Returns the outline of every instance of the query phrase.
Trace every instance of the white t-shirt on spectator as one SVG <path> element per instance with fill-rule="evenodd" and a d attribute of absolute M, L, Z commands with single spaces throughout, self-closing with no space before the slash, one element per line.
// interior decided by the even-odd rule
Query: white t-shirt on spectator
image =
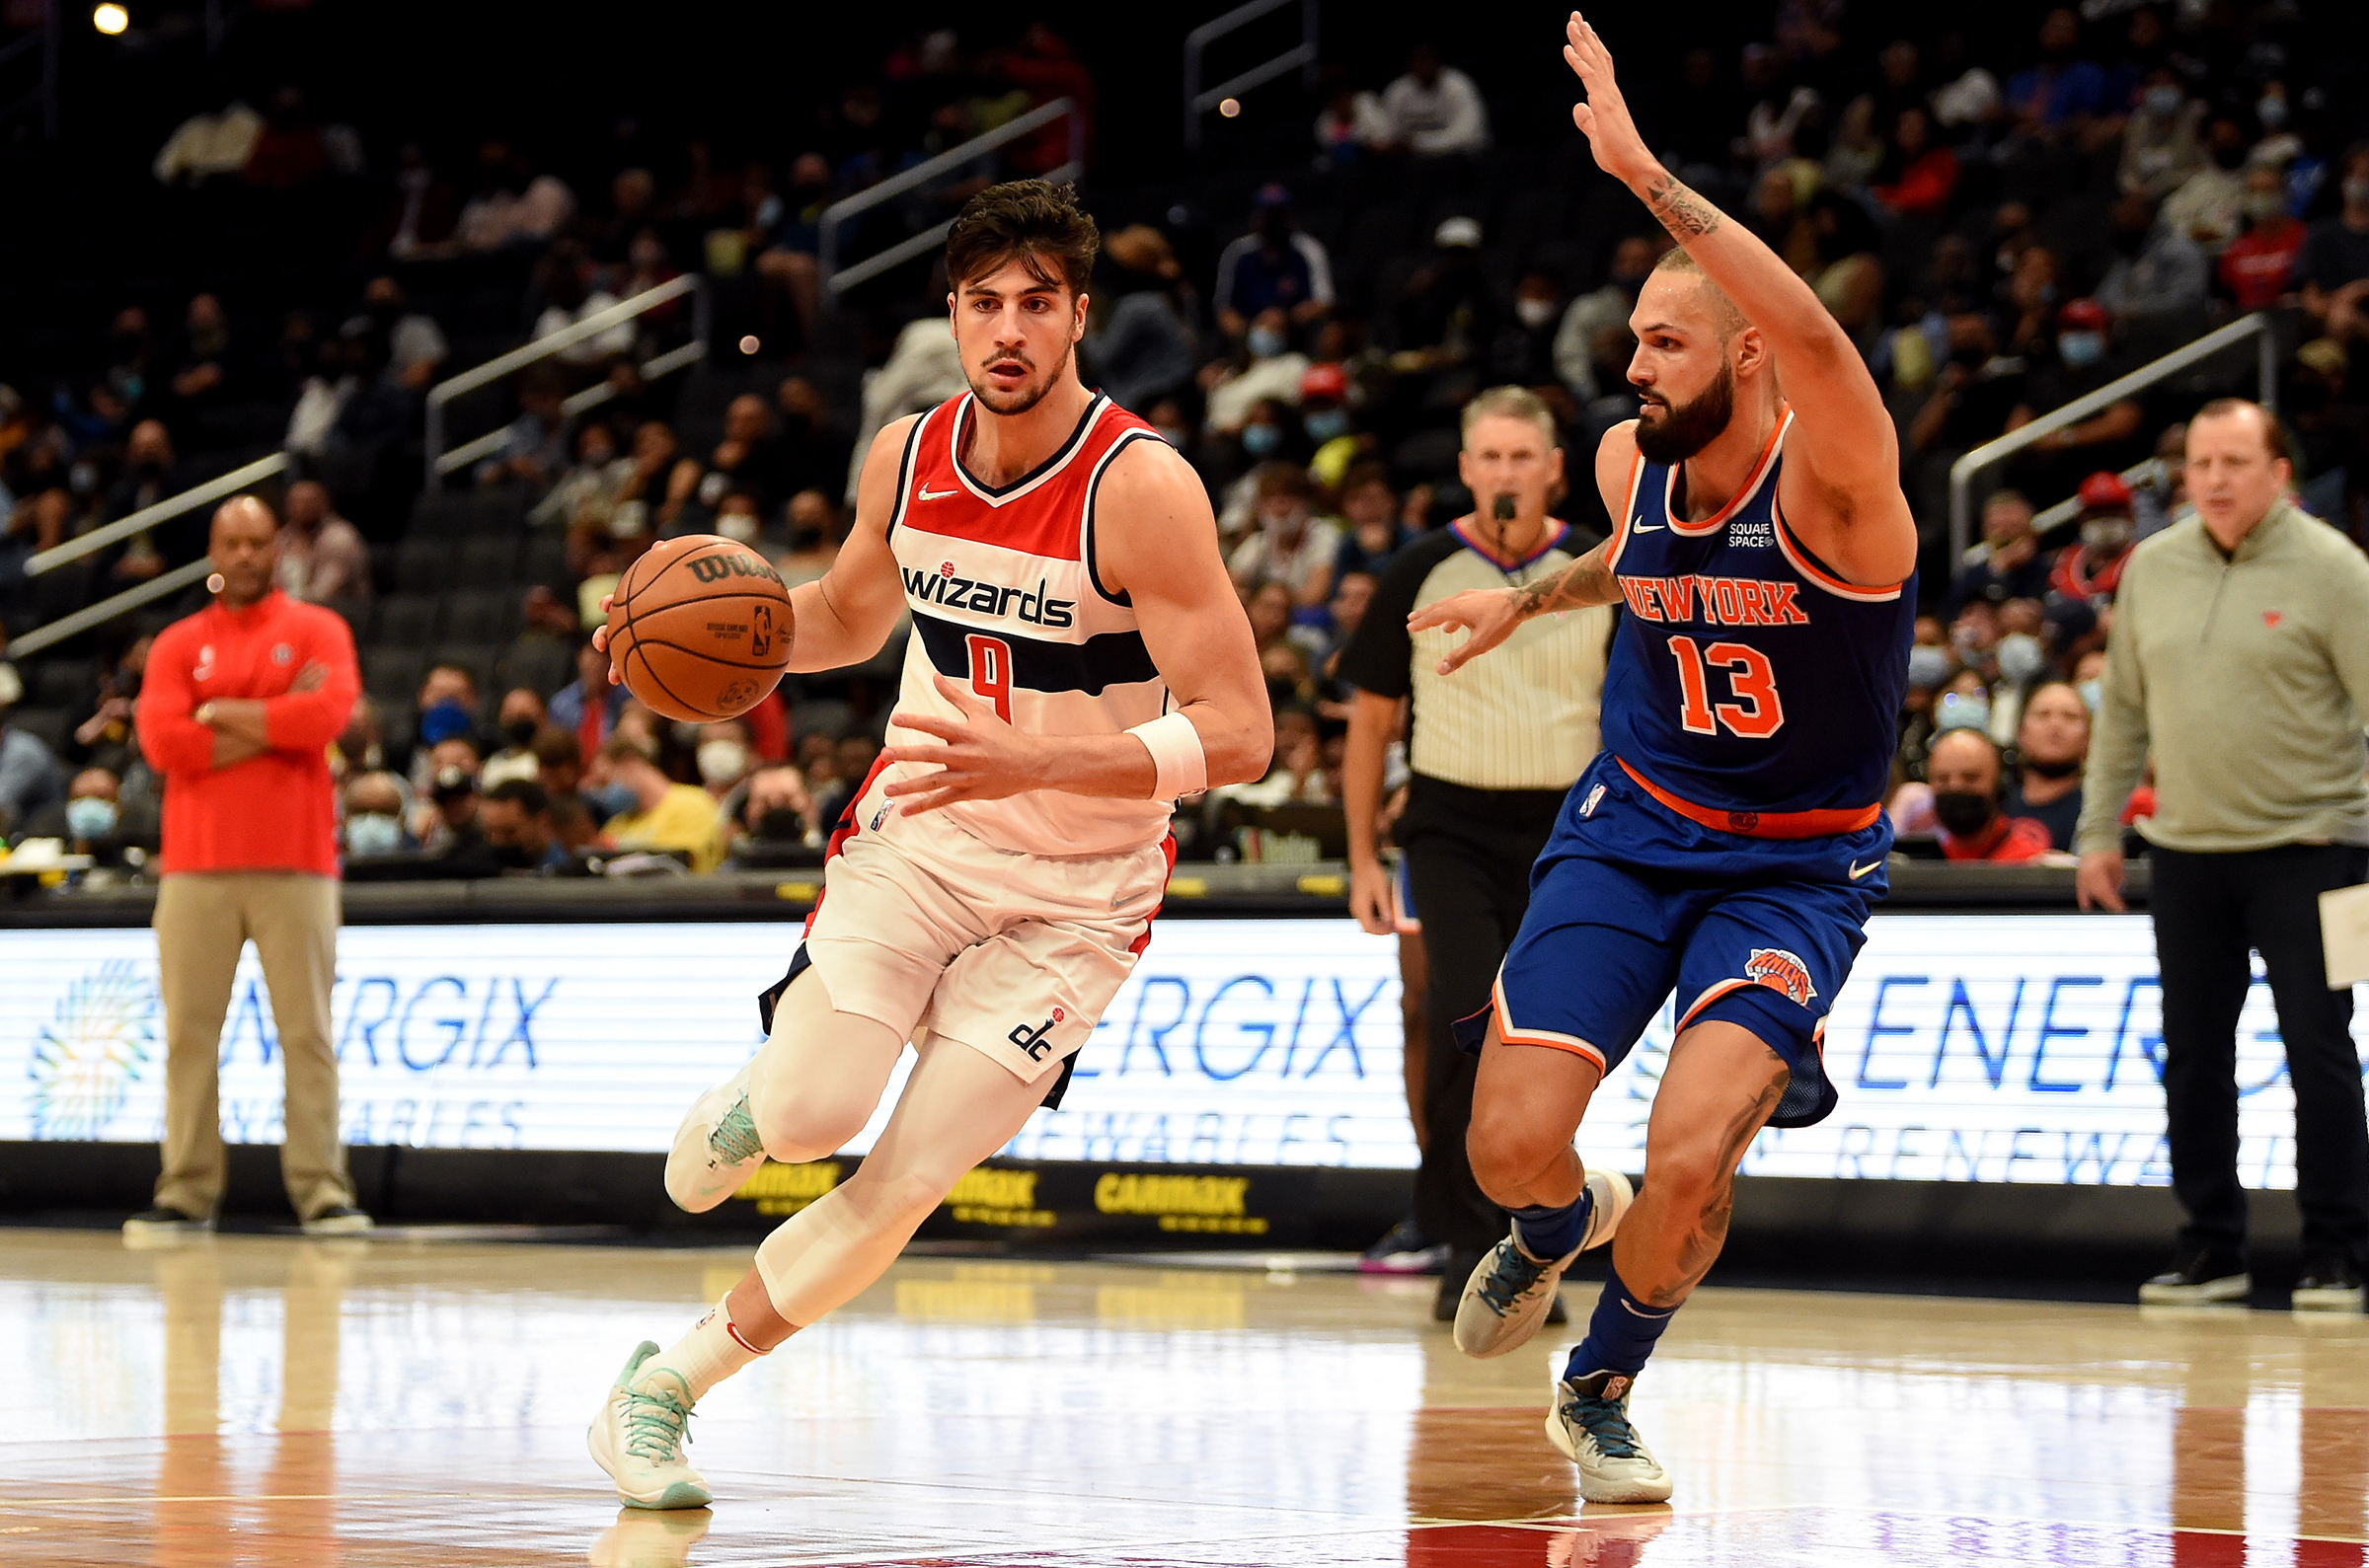
<path fill-rule="evenodd" d="M 1395 133 L 1394 139 L 1426 156 L 1484 151 L 1490 142 L 1487 109 L 1472 79 L 1455 68 L 1442 66 L 1434 85 L 1426 88 L 1411 75 L 1403 75 L 1387 87 L 1381 104 L 1391 119 Z"/>
<path fill-rule="evenodd" d="M 555 357 L 565 363 L 580 366 L 596 364 L 610 356 L 631 352 L 635 336 L 634 325 L 628 321 L 557 351 Z M 533 338 L 541 340 L 621 303 L 614 294 L 596 288 L 572 312 L 556 304 L 546 307 L 534 324 Z"/>
<path fill-rule="evenodd" d="M 1281 546 L 1272 527 L 1260 527 L 1241 542 L 1227 564 L 1234 577 L 1255 587 L 1269 581 L 1281 582 L 1298 602 L 1307 586 L 1319 571 L 1330 571 L 1338 552 L 1341 536 L 1338 526 L 1322 517 L 1310 517 L 1295 548 Z"/>
<path fill-rule="evenodd" d="M 502 188 L 479 193 L 464 205 L 458 221 L 455 238 L 466 249 L 483 251 L 499 249 L 516 242 L 549 240 L 573 212 L 574 198 L 565 184 L 549 174 L 535 178 L 524 192 L 514 195 Z"/>
<path fill-rule="evenodd" d="M 1300 386 L 1311 362 L 1307 355 L 1294 350 L 1255 362 L 1208 392 L 1206 408 L 1206 427 L 1219 433 L 1232 434 L 1241 431 L 1257 404 L 1274 398 L 1296 407 L 1300 402 Z"/>

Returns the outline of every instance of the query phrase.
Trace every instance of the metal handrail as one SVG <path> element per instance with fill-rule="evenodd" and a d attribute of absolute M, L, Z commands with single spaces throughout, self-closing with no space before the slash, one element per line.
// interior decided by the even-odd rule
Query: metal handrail
<path fill-rule="evenodd" d="M 1084 170 L 1085 120 L 1075 102 L 1063 96 L 875 186 L 825 207 L 818 221 L 817 264 L 822 286 L 831 299 L 936 247 L 953 226 L 951 218 L 844 269 L 839 264 L 840 233 L 851 219 L 968 163 L 1002 145 L 1019 139 L 1066 115 L 1069 119 L 1069 156 L 1065 163 L 1044 177 L 1053 184 L 1078 178 Z"/>
<path fill-rule="evenodd" d="M 26 657 L 155 600 L 174 594 L 205 578 L 214 569 L 209 558 L 201 558 L 18 636 L 9 643 L 11 657 Z"/>
<path fill-rule="evenodd" d="M 1306 85 L 1315 86 L 1318 66 L 1318 0 L 1299 0 L 1302 16 L 1302 43 L 1204 91 L 1200 85 L 1205 48 L 1215 39 L 1290 4 L 1294 0 L 1252 0 L 1188 32 L 1184 44 L 1184 135 L 1187 147 L 1197 152 L 1201 144 L 1203 116 L 1226 100 L 1251 90 L 1299 67 Z"/>
<path fill-rule="evenodd" d="M 426 478 L 429 485 L 471 460 L 444 451 L 444 409 L 452 399 L 493 383 L 583 341 L 596 337 L 689 293 L 694 299 L 693 341 L 644 363 L 642 373 L 650 379 L 695 362 L 705 356 L 709 327 L 709 291 L 701 274 L 687 273 L 435 385 L 425 396 Z M 495 446 L 510 427 L 493 433 Z"/>
<path fill-rule="evenodd" d="M 1972 540 L 1971 483 L 1975 474 L 2053 433 L 2082 421 L 2113 404 L 2251 337 L 2257 338 L 2257 399 L 2265 409 L 2275 411 L 2278 352 L 2269 315 L 2257 312 L 2234 321 L 1993 440 L 1966 452 L 1952 464 L 1949 472 L 1950 507 L 1950 560 L 1960 558 Z"/>
<path fill-rule="evenodd" d="M 39 575 L 211 501 L 261 483 L 285 472 L 290 462 L 284 450 L 244 466 L 29 558 L 24 568 L 28 575 Z"/>

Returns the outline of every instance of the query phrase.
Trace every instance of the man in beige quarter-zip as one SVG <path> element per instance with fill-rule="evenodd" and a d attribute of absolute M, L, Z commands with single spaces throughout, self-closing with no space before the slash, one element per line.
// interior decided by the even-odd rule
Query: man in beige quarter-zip
<path fill-rule="evenodd" d="M 2290 504 L 2291 449 L 2283 426 L 2259 405 L 2233 399 L 2208 404 L 2188 425 L 2184 473 L 2196 512 L 2139 545 L 2121 581 L 2077 841 L 2082 907 L 2122 910 L 2118 814 L 2153 750 L 2158 809 L 2139 828 L 2150 844 L 2152 912 L 2161 977 L 2163 1071 L 2173 1186 L 2186 1217 L 2172 1269 L 2141 1286 L 2145 1303 L 2242 1300 L 2253 1288 L 2245 1254 L 2247 1208 L 2240 1177 L 2235 1033 L 2253 979 L 2250 950 L 2262 955 L 2295 1098 L 2294 1181 L 2304 1227 L 2295 1307 L 2361 1311 L 2363 1249 L 2369 1241 L 2369 1137 L 2349 991 L 2327 986 L 2317 896 L 2369 876 L 2369 804 L 2362 715 L 2369 710 L 2369 559 L 2342 534 Z"/>

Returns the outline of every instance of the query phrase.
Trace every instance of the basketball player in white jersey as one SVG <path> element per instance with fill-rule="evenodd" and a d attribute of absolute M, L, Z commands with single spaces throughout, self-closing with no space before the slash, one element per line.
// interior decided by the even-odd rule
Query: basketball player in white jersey
<path fill-rule="evenodd" d="M 950 313 L 971 392 L 882 429 L 864 462 L 854 530 L 825 577 L 794 589 L 794 671 L 836 669 L 874 656 L 906 610 L 915 621 L 891 741 L 833 834 L 824 891 L 786 980 L 762 1000 L 770 1036 L 746 1069 L 697 1101 L 681 1125 L 665 1175 L 669 1196 L 693 1213 L 714 1208 L 765 1161 L 807 1161 L 836 1152 L 865 1128 L 909 1041 L 918 1058 L 882 1135 L 850 1179 L 768 1235 L 747 1275 L 673 1347 L 639 1346 L 591 1427 L 590 1448 L 629 1507 L 701 1508 L 712 1495 L 681 1453 L 687 1416 L 706 1389 L 872 1285 L 962 1173 L 1003 1149 L 1039 1105 L 1057 1101 L 1071 1063 L 1145 945 L 1174 856 L 1168 821 L 1177 796 L 1264 775 L 1272 727 L 1252 635 L 1220 558 L 1212 509 L 1195 472 L 1146 424 L 1081 384 L 1074 360 L 1099 235 L 1068 189 L 1031 180 L 993 187 L 967 203 L 947 237 Z"/>

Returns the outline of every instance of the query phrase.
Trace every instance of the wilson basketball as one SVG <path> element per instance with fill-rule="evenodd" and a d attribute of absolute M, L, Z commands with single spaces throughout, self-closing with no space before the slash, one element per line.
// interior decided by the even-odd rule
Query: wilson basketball
<path fill-rule="evenodd" d="M 715 721 L 739 715 L 776 687 L 788 665 L 793 630 L 789 591 L 776 570 L 753 548 L 716 536 L 686 536 L 657 543 L 624 573 L 612 598 L 607 627 L 611 661 L 627 688 L 657 714 L 678 720 Z"/>

